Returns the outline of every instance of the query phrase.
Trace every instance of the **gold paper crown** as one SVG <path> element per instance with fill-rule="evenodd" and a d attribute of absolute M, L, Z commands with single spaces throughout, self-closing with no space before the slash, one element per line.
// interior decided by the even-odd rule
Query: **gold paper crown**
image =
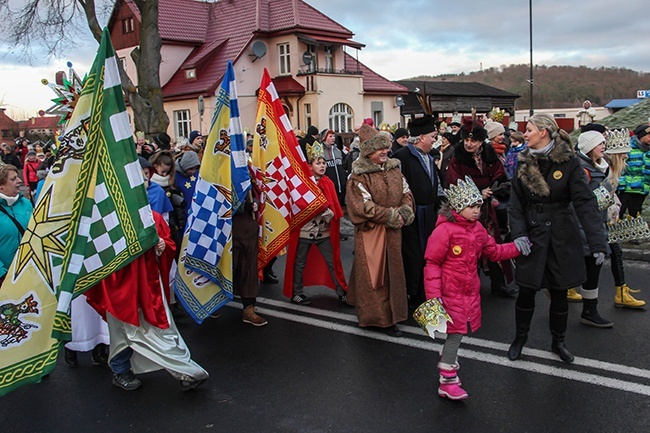
<path fill-rule="evenodd" d="M 432 298 L 423 303 L 414 311 L 413 316 L 416 322 L 430 337 L 435 338 L 434 331 L 442 332 L 446 332 L 447 322 L 453 323 L 453 321 L 440 302 L 437 298 Z"/>
<path fill-rule="evenodd" d="M 136 131 L 135 134 L 136 138 L 145 138 L 145 133 L 141 131 Z"/>
<path fill-rule="evenodd" d="M 593 192 L 597 199 L 598 207 L 600 211 L 604 210 L 608 208 L 615 203 L 613 195 L 602 185 L 600 187 L 596 188 Z"/>
<path fill-rule="evenodd" d="M 319 141 L 314 141 L 314 143 L 310 145 L 311 144 L 306 144 L 306 153 L 307 161 L 310 163 L 317 158 L 324 157 L 324 150 L 322 145 Z"/>
<path fill-rule="evenodd" d="M 630 144 L 630 139 L 629 130 L 624 128 L 620 130 L 610 130 L 606 132 L 606 153 L 629 153 L 631 149 Z"/>
<path fill-rule="evenodd" d="M 448 200 L 451 207 L 458 212 L 462 211 L 465 208 L 477 204 L 483 204 L 483 199 L 481 193 L 478 189 L 470 176 L 465 176 L 465 180 L 459 179 L 456 185 L 450 185 L 449 189 L 445 189 L 444 193 Z"/>
<path fill-rule="evenodd" d="M 631 240 L 635 240 L 650 239 L 650 229 L 647 222 L 640 216 L 633 218 L 628 216 L 628 219 L 621 219 L 613 223 L 607 223 L 609 235 L 608 240 L 609 243 L 630 241 Z"/>

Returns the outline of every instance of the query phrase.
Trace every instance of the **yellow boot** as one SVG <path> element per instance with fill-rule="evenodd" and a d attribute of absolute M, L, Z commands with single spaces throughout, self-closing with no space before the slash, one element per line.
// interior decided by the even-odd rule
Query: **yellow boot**
<path fill-rule="evenodd" d="M 641 308 L 645 306 L 646 302 L 642 300 L 636 300 L 630 293 L 630 288 L 625 284 L 621 286 L 616 286 L 615 306 L 620 308 L 624 307 L 631 308 Z"/>
<path fill-rule="evenodd" d="M 569 288 L 567 292 L 567 301 L 570 302 L 582 302 L 582 298 L 583 299 L 581 294 L 577 292 L 575 288 Z"/>

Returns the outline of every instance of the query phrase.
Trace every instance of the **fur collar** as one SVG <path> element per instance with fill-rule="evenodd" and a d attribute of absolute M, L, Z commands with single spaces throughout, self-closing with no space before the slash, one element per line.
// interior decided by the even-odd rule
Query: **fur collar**
<path fill-rule="evenodd" d="M 454 149 L 454 156 L 459 163 L 465 166 L 475 167 L 476 166 L 474 158 L 470 153 L 465 150 L 462 140 Z M 481 158 L 484 164 L 491 164 L 498 161 L 498 158 L 491 145 L 485 142 L 482 147 L 481 154 Z"/>
<path fill-rule="evenodd" d="M 352 164 L 352 173 L 356 175 L 365 174 L 376 172 L 385 171 L 396 168 L 400 167 L 401 163 L 398 159 L 388 158 L 388 159 L 383 168 L 382 167 L 371 162 L 368 158 L 363 156 L 359 156 Z"/>
<path fill-rule="evenodd" d="M 570 144 L 558 137 L 555 140 L 555 146 L 547 156 L 541 156 L 537 158 L 531 155 L 529 147 L 518 154 L 518 161 L 517 178 L 532 192 L 547 198 L 550 194 L 550 189 L 544 177 L 541 172 L 538 164 L 538 160 L 546 159 L 555 164 L 560 164 L 568 161 L 575 156 Z"/>

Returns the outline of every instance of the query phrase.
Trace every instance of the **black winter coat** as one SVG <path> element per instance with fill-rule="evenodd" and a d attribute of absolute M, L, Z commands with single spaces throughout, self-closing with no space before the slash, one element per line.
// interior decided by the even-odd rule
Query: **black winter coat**
<path fill-rule="evenodd" d="M 591 253 L 607 251 L 606 238 L 602 229 L 602 222 L 595 197 L 588 185 L 586 175 L 568 142 L 557 138 L 554 147 L 547 156 L 534 157 L 527 148 L 519 154 L 519 162 L 512 183 L 509 213 L 511 229 L 513 239 L 527 235 L 533 245 L 530 255 L 518 257 L 515 278 L 520 286 L 535 289 L 545 288 L 563 290 L 578 286 L 587 280 L 579 228 L 575 216 L 577 215 L 586 233 Z"/>

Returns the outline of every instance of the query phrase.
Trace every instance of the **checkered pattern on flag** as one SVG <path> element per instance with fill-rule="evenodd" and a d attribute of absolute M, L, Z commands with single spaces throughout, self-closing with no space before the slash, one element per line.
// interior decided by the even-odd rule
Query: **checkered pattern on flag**
<path fill-rule="evenodd" d="M 148 201 L 141 169 L 137 157 L 121 86 L 117 65 L 117 59 L 111 43 L 108 30 L 104 29 L 98 55 L 91 71 L 96 77 L 93 88 L 87 144 L 74 197 L 70 225 L 63 262 L 62 279 L 58 294 L 57 319 L 54 324 L 53 335 L 64 340 L 70 339 L 70 325 L 69 310 L 72 299 L 127 264 L 157 243 L 158 238 Z"/>
<path fill-rule="evenodd" d="M 119 181 L 115 176 L 99 174 L 104 181 L 95 183 L 95 189 L 77 190 L 87 184 L 89 159 L 121 157 L 115 166 L 135 161 L 133 142 L 124 149 L 111 143 L 110 154 L 97 148 L 105 146 L 108 135 L 97 130 L 107 122 L 103 112 L 111 94 L 123 108 L 107 121 L 130 136 L 130 128 L 118 120 L 125 118 L 122 92 L 119 87 L 104 91 L 118 81 L 116 63 L 107 63 L 106 44 L 111 42 L 105 30 L 102 44 L 89 74 L 84 80 L 83 89 L 72 114 L 61 135 L 56 160 L 45 181 L 22 240 L 0 291 L 0 303 L 3 309 L 0 321 L 0 397 L 25 384 L 40 382 L 41 378 L 54 370 L 61 341 L 53 336 L 67 335 L 71 329 L 67 311 L 57 312 L 58 302 L 71 298 L 75 293 L 60 291 L 64 261 L 69 260 L 72 250 L 67 249 L 76 237 L 69 234 L 73 225 L 78 230 L 83 215 L 83 224 L 93 236 L 84 237 L 81 243 L 91 251 L 82 262 L 93 268 L 100 262 L 110 261 L 110 256 L 131 253 L 134 248 L 129 242 L 133 237 L 127 221 L 127 233 L 122 234 L 115 225 L 116 219 L 121 225 L 126 209 L 123 200 L 113 193 Z M 88 213 L 78 212 L 83 197 L 93 197 Z M 141 205 L 146 206 L 146 194 L 142 188 L 142 198 Z M 123 197 L 128 200 L 135 200 L 127 190 Z M 121 238 L 126 240 L 126 249 L 122 249 Z M 155 234 L 151 240 L 155 244 Z"/>
<path fill-rule="evenodd" d="M 239 112 L 234 70 L 230 60 L 216 96 L 217 100 L 193 199 L 182 246 L 178 270 L 174 283 L 174 287 L 179 299 L 193 318 L 200 323 L 210 314 L 232 299 L 232 215 L 244 200 L 251 185 Z"/>
<path fill-rule="evenodd" d="M 259 218 L 260 230 L 258 260 L 258 266 L 260 270 L 288 244 L 291 231 L 299 228 L 324 209 L 327 203 L 324 195 L 315 182 L 310 169 L 301 151 L 289 120 L 283 108 L 267 70 L 265 68 L 260 87 L 252 157 L 256 182 L 261 194 Z"/>

